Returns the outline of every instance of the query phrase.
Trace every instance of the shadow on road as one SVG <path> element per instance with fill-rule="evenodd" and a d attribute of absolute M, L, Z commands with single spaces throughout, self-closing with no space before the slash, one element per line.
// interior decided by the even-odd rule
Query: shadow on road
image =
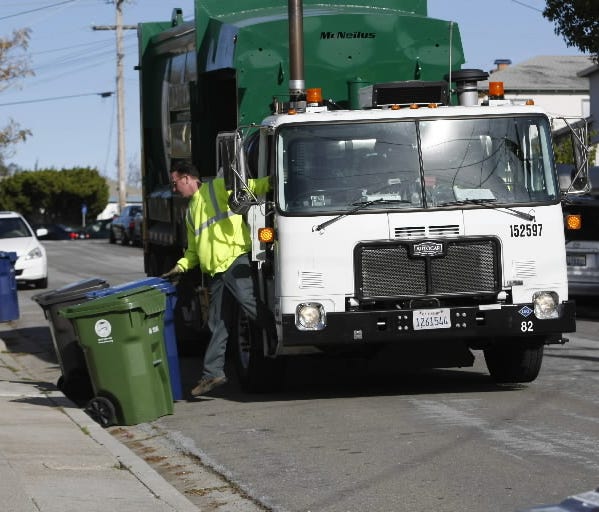
<path fill-rule="evenodd" d="M 392 347 L 370 356 L 340 355 L 324 355 L 294 356 L 286 359 L 285 376 L 279 391 L 266 393 L 246 393 L 241 390 L 232 362 L 228 359 L 226 371 L 230 383 L 212 392 L 210 397 L 219 397 L 241 402 L 348 398 L 353 397 L 464 393 L 469 392 L 493 392 L 526 388 L 526 385 L 496 385 L 484 370 L 469 367 L 447 369 L 426 367 L 410 357 L 399 347 Z M 0 335 L 11 352 L 29 354 L 51 364 L 58 364 L 49 326 L 2 330 Z M 180 375 L 185 399 L 194 400 L 189 394 L 189 390 L 194 387 L 201 374 L 203 347 L 200 343 L 192 356 L 180 356 Z M 81 406 L 83 402 L 68 392 L 69 397 Z M 47 385 L 54 388 L 54 382 Z"/>
<path fill-rule="evenodd" d="M 58 364 L 49 326 L 39 326 L 37 327 L 27 327 L 12 329 L 0 330 L 0 338 L 3 339 L 8 350 L 13 353 L 20 353 L 32 355 L 46 362 Z"/>
<path fill-rule="evenodd" d="M 599 297 L 582 297 L 570 297 L 575 300 L 576 306 L 576 314 L 578 318 L 582 319 L 591 320 L 595 320 L 599 319 Z"/>
<path fill-rule="evenodd" d="M 216 397 L 242 402 L 294 401 L 300 400 L 350 398 L 355 397 L 458 393 L 471 392 L 491 392 L 524 389 L 526 385 L 498 385 L 493 382 L 487 373 L 465 368 L 440 369 L 419 367 L 412 365 L 402 365 L 400 360 L 387 358 L 375 358 L 312 356 L 294 356 L 286 361 L 285 377 L 281 387 L 278 391 L 270 393 L 247 393 L 242 391 L 231 363 L 227 363 L 226 373 L 229 378 L 229 384 L 215 390 L 207 397 L 200 400 Z M 181 358 L 181 376 L 185 400 L 198 401 L 188 395 L 189 390 L 194 386 L 201 373 L 202 358 Z"/>

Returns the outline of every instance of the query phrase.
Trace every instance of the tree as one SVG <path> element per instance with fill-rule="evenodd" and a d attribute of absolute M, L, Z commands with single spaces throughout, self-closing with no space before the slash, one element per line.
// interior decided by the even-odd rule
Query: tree
<path fill-rule="evenodd" d="M 16 84 L 20 79 L 33 73 L 29 66 L 29 60 L 25 52 L 28 47 L 30 34 L 30 30 L 25 28 L 13 31 L 12 36 L 7 38 L 0 37 L 0 92 Z M 29 130 L 21 129 L 16 122 L 10 119 L 7 126 L 0 128 L 0 162 L 4 162 L 5 157 L 9 154 L 8 148 L 18 142 L 24 141 L 31 133 Z"/>
<path fill-rule="evenodd" d="M 575 160 L 574 155 L 571 138 L 567 137 L 555 144 L 554 151 L 555 160 L 557 164 L 573 164 Z M 587 144 L 589 145 L 589 162 L 593 162 L 595 160 L 597 152 L 597 148 L 590 145 L 590 139 L 597 133 L 593 131 L 594 132 L 589 132 Z"/>
<path fill-rule="evenodd" d="M 555 34 L 563 36 L 568 46 L 573 46 L 577 47 L 584 53 L 590 53 L 595 63 L 599 62 L 599 2 L 596 0 L 546 0 L 546 7 L 543 12 L 543 16 L 555 24 Z"/>
<path fill-rule="evenodd" d="M 71 225 L 78 225 L 81 220 L 81 208 L 84 203 L 87 208 L 87 217 L 94 220 L 105 208 L 108 203 L 109 195 L 108 184 L 95 168 L 75 168 L 61 170 L 49 169 L 34 171 L 18 171 L 13 175 L 0 181 L 0 210 L 15 210 L 21 212 L 30 220 L 35 223 L 63 223 Z"/>

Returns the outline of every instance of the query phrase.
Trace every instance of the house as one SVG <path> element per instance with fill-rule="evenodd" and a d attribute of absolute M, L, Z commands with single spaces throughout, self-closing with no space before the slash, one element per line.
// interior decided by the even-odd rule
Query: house
<path fill-rule="evenodd" d="M 478 87 L 479 91 L 488 91 L 489 82 L 504 82 L 504 98 L 522 100 L 533 99 L 536 105 L 541 107 L 551 116 L 558 116 L 581 119 L 590 117 L 590 109 L 589 79 L 585 76 L 579 76 L 580 72 L 588 68 L 593 62 L 590 56 L 581 55 L 577 56 L 537 56 L 518 64 L 502 66 L 490 74 L 488 80 L 479 82 Z M 556 120 L 552 130 L 558 130 L 566 124 L 562 121 Z"/>
<path fill-rule="evenodd" d="M 595 126 L 599 126 L 599 66 L 593 64 L 592 57 L 584 55 L 576 56 L 537 56 L 516 65 L 504 65 L 506 60 L 495 61 L 498 69 L 490 73 L 489 79 L 478 83 L 479 93 L 488 91 L 489 82 L 504 82 L 504 99 L 526 100 L 531 99 L 551 116 L 569 118 L 569 124 L 574 125 L 595 120 Z M 570 131 L 563 120 L 554 119 L 552 129 L 554 140 L 558 142 L 570 135 Z M 591 98 L 594 88 L 595 104 L 594 116 L 591 115 Z M 598 143 L 599 137 L 595 128 L 593 143 Z M 593 129 L 589 124 L 589 131 Z"/>
<path fill-rule="evenodd" d="M 578 76 L 582 78 L 588 78 L 589 82 L 590 98 L 590 125 L 589 129 L 591 134 L 591 141 L 595 144 L 599 144 L 599 64 L 594 64 L 578 72 Z"/>

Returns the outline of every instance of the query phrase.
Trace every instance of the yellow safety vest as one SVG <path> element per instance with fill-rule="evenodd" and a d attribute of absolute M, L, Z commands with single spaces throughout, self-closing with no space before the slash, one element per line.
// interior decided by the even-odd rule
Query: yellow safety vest
<path fill-rule="evenodd" d="M 237 214 L 230 210 L 228 203 L 230 192 L 225 187 L 224 178 L 215 178 L 207 182 L 203 183 L 190 199 L 186 215 L 187 247 L 183 257 L 176 262 L 184 270 L 191 269 L 199 264 L 202 271 L 212 276 L 217 273 L 226 271 L 236 258 L 245 253 L 249 252 L 251 248 L 251 241 L 249 229 L 242 216 Z M 269 178 L 248 179 L 248 187 L 255 195 L 262 195 L 270 190 Z"/>

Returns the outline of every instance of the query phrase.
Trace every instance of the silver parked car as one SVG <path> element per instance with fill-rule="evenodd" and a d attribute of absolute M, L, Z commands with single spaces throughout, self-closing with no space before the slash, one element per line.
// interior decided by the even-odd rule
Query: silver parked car
<path fill-rule="evenodd" d="M 141 245 L 141 230 L 140 228 L 143 216 L 142 205 L 126 205 L 123 209 L 120 215 L 116 217 L 112 220 L 110 231 L 109 242 L 114 243 L 119 242 L 123 245 Z"/>

